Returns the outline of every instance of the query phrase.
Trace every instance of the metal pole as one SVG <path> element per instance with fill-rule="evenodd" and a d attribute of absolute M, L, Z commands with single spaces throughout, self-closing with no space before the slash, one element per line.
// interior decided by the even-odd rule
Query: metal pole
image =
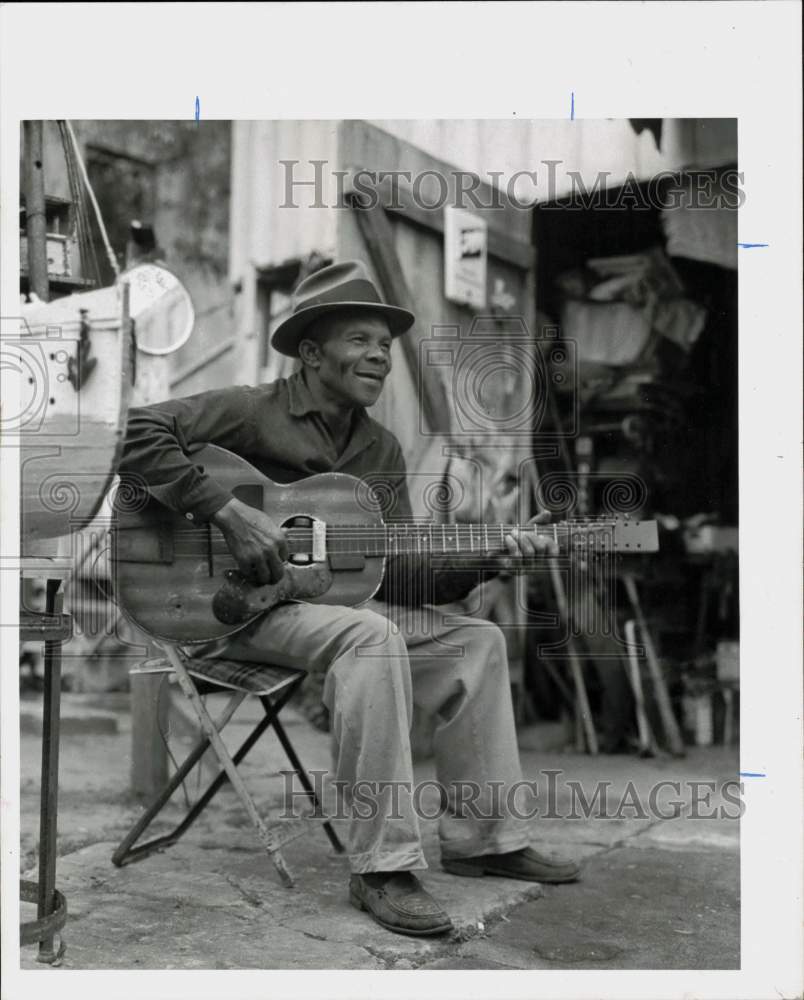
<path fill-rule="evenodd" d="M 61 641 L 45 641 L 44 664 L 44 689 L 40 814 L 38 919 L 43 919 L 52 913 L 55 908 L 54 898 L 57 848 L 58 779 L 59 763 L 61 662 Z M 46 585 L 46 615 L 61 615 L 62 607 L 61 580 L 48 579 Z M 52 934 L 40 941 L 38 961 L 51 963 L 54 958 Z"/>
<path fill-rule="evenodd" d="M 26 188 L 26 223 L 29 281 L 30 291 L 36 294 L 44 302 L 49 301 L 49 287 L 47 262 L 46 220 L 43 151 L 43 121 L 27 121 L 23 123 L 24 132 Z"/>

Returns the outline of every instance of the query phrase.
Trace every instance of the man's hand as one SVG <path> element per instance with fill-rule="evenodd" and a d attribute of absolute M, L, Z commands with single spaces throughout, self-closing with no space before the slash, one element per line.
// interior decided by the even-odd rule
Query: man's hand
<path fill-rule="evenodd" d="M 283 562 L 288 559 L 288 548 L 286 539 L 282 531 L 268 515 L 233 498 L 212 516 L 212 520 L 222 531 L 230 551 L 236 560 L 241 573 L 251 582 L 259 585 L 278 582 L 284 574 Z"/>
<path fill-rule="evenodd" d="M 505 543 L 511 555 L 519 557 L 532 558 L 549 555 L 557 555 L 559 550 L 557 545 L 552 537 L 531 532 L 526 531 L 515 531 L 505 536 Z M 540 525 L 549 524 L 552 516 L 549 511 L 542 511 L 537 515 L 529 520 L 528 525 Z"/>

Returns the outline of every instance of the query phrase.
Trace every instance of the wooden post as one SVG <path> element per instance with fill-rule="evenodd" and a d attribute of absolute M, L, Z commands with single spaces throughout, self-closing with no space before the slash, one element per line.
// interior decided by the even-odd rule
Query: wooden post
<path fill-rule="evenodd" d="M 597 736 L 587 695 L 580 658 L 572 636 L 573 620 L 569 608 L 562 578 L 554 557 L 548 557 L 551 579 L 560 617 L 567 631 L 567 644 L 571 672 L 575 688 L 576 702 L 576 724 L 579 715 L 582 725 L 588 751 L 591 755 L 597 755 L 599 751 Z"/>
<path fill-rule="evenodd" d="M 551 581 L 560 619 L 567 631 L 567 646 L 570 663 L 570 669 L 575 691 L 575 739 L 577 749 L 582 750 L 585 736 L 586 748 L 591 755 L 598 755 L 599 745 L 584 680 L 581 659 L 572 636 L 574 620 L 568 601 L 562 578 L 555 557 L 550 556 L 548 560 Z M 527 469 L 534 495 L 538 495 L 538 475 L 535 462 L 528 464 Z"/>
<path fill-rule="evenodd" d="M 627 673 L 631 684 L 634 697 L 639 741 L 639 748 L 641 753 L 655 756 L 657 752 L 657 747 L 646 711 L 639 662 L 637 654 L 636 621 L 630 618 L 625 624 L 625 636 L 628 647 L 628 666 Z"/>
<path fill-rule="evenodd" d="M 130 677 L 131 689 L 132 732 L 131 791 L 136 797 L 153 798 L 168 782 L 168 753 L 160 732 L 167 734 L 170 720 L 171 699 L 169 690 L 165 690 L 162 697 L 158 697 L 161 683 L 168 689 L 167 674 L 143 674 L 132 673 Z M 136 380 L 132 392 L 131 405 L 147 405 L 169 396 L 168 375 L 169 358 L 138 353 L 136 357 Z M 121 330 L 128 330 L 130 325 L 130 283 L 125 279 L 121 284 Z"/>
<path fill-rule="evenodd" d="M 626 572 L 622 574 L 622 579 L 637 622 L 644 647 L 649 670 L 653 682 L 656 701 L 664 731 L 672 754 L 680 757 L 685 755 L 685 747 L 677 721 L 673 712 L 668 690 L 652 640 L 651 634 L 643 614 L 634 577 L 631 573 Z"/>
<path fill-rule="evenodd" d="M 26 219 L 29 289 L 43 302 L 49 301 L 49 286 L 47 262 L 46 213 L 43 154 L 43 121 L 38 121 L 24 121 Z"/>
<path fill-rule="evenodd" d="M 356 199 L 350 196 L 358 227 L 364 240 L 387 302 L 415 313 L 415 303 L 404 276 L 403 269 L 394 245 L 393 228 L 382 207 L 360 208 Z M 450 410 L 440 378 L 435 370 L 419 364 L 418 342 L 413 330 L 399 340 L 420 394 L 420 403 L 430 430 L 449 433 L 451 426 Z"/>
<path fill-rule="evenodd" d="M 170 698 L 167 690 L 160 696 L 163 686 L 167 687 L 167 674 L 141 674 L 133 673 L 130 677 L 131 689 L 132 735 L 131 789 L 135 796 L 147 799 L 153 797 L 168 783 L 168 756 L 165 740 L 167 736 Z"/>

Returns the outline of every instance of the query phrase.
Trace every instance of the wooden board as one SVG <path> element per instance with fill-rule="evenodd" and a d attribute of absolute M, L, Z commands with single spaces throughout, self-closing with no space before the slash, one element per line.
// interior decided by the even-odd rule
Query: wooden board
<path fill-rule="evenodd" d="M 125 422 L 132 386 L 132 342 L 128 320 L 124 320 L 121 294 L 114 286 L 26 308 L 17 339 L 3 341 L 3 360 L 18 367 L 21 390 L 20 411 L 4 442 L 19 447 L 21 468 L 21 549 L 25 556 L 46 555 L 58 539 L 92 520 L 110 486 L 122 450 Z M 85 374 L 78 387 L 70 380 L 82 339 L 82 310 L 86 310 L 84 337 L 89 346 L 84 357 L 97 363 Z"/>

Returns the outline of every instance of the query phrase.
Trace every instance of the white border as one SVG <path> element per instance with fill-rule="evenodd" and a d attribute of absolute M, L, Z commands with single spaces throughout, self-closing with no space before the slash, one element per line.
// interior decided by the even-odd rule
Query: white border
<path fill-rule="evenodd" d="M 747 812 L 742 822 L 742 970 L 738 972 L 454 972 L 378 973 L 314 972 L 16 972 L 18 803 L 17 680 L 13 630 L 2 627 L 2 777 L 4 997 L 17 999 L 55 990 L 74 997 L 254 997 L 285 989 L 300 997 L 421 996 L 669 997 L 756 998 L 796 996 L 802 990 L 801 929 L 801 448 L 801 6 L 793 2 L 700 3 L 412 4 L 10 4 L 0 8 L 0 98 L 2 102 L 2 316 L 16 315 L 18 121 L 25 118 L 193 118 L 196 94 L 205 118 L 565 118 L 574 91 L 576 118 L 737 116 L 747 201 L 740 213 L 740 240 L 769 243 L 769 248 L 740 252 L 741 593 L 743 610 L 742 769 L 768 774 L 746 785 Z M 16 550 L 16 474 L 3 455 L 2 556 Z M 17 590 L 1 574 L 3 623 L 15 621 Z"/>

